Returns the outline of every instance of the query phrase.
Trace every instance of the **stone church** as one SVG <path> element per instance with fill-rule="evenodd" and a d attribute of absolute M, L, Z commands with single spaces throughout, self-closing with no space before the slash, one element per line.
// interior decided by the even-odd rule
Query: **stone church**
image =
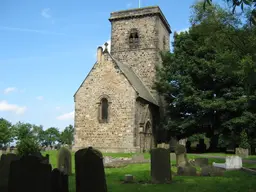
<path fill-rule="evenodd" d="M 97 52 L 97 60 L 89 73 L 78 89 L 74 96 L 75 106 L 75 134 L 73 150 L 77 150 L 81 148 L 91 146 L 105 152 L 142 152 L 147 151 L 154 146 L 155 140 L 153 136 L 159 124 L 159 116 L 161 109 L 161 99 L 153 89 L 153 87 L 156 71 L 155 66 L 161 66 L 160 51 L 170 51 L 170 37 L 171 29 L 164 15 L 158 6 L 149 7 L 112 12 L 109 20 L 111 23 L 111 50 L 109 53 L 105 43 L 105 48 L 98 47 Z"/>

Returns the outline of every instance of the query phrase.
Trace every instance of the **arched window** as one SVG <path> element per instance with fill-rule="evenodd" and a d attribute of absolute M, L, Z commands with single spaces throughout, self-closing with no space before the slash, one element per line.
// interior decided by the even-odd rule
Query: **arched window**
<path fill-rule="evenodd" d="M 100 102 L 96 103 L 98 104 L 98 119 L 100 123 L 107 123 L 109 119 L 109 104 L 110 104 L 109 100 L 107 96 L 104 96 L 100 98 Z"/>
<path fill-rule="evenodd" d="M 101 120 L 105 122 L 107 122 L 108 118 L 108 105 L 109 107 L 108 100 L 105 98 L 104 97 L 101 101 Z"/>
<path fill-rule="evenodd" d="M 139 35 L 137 29 L 133 29 L 130 31 L 129 38 L 129 44 L 130 48 L 136 48 L 138 46 L 139 42 Z"/>

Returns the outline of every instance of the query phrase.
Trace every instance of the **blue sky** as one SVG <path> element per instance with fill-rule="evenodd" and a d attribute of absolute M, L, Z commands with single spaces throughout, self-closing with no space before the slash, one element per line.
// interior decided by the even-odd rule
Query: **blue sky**
<path fill-rule="evenodd" d="M 95 62 L 95 55 L 97 47 L 110 39 L 110 34 L 111 26 L 108 20 L 111 12 L 138 7 L 138 0 L 113 0 L 109 1 L 61 0 L 46 0 L 42 1 L 28 0 L 2 0 L 0 7 L 0 100 L 0 116 L 15 124 L 18 121 L 27 122 L 44 126 L 44 128 L 57 127 L 61 130 L 69 124 L 73 124 L 74 103 L 73 96 L 81 83 Z M 196 1 L 192 0 L 141 0 L 141 7 L 147 6 L 158 5 L 162 10 L 170 24 L 173 31 L 180 31 L 189 27 L 190 6 Z"/>

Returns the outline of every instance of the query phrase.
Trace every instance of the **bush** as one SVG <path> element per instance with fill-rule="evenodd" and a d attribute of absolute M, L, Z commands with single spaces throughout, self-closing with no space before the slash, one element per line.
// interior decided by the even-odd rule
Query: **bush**
<path fill-rule="evenodd" d="M 250 145 L 248 141 L 248 136 L 245 130 L 241 130 L 243 131 L 240 133 L 240 143 L 239 147 L 245 149 L 249 149 L 250 147 Z"/>
<path fill-rule="evenodd" d="M 18 143 L 17 148 L 18 155 L 22 156 L 40 152 L 40 148 L 39 145 L 34 139 L 30 138 L 26 138 L 24 139 L 23 139 Z"/>

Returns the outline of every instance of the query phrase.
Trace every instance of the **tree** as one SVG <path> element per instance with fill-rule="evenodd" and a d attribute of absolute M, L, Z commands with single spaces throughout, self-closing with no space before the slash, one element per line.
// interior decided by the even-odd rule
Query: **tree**
<path fill-rule="evenodd" d="M 54 127 L 51 127 L 44 131 L 45 142 L 47 145 L 51 145 L 51 146 L 55 144 L 58 140 L 59 141 L 60 134 L 58 129 Z"/>
<path fill-rule="evenodd" d="M 8 121 L 2 118 L 0 118 L 0 145 L 6 145 L 11 142 L 12 142 L 13 138 L 13 135 L 12 124 Z"/>
<path fill-rule="evenodd" d="M 13 127 L 15 134 L 15 139 L 19 141 L 20 141 L 26 138 L 34 138 L 33 129 L 33 125 L 29 123 L 17 122 L 19 123 L 16 123 Z"/>
<path fill-rule="evenodd" d="M 237 7 L 240 7 L 242 11 L 243 9 L 244 11 L 244 6 L 251 7 L 252 7 L 253 5 L 254 9 L 252 9 L 251 14 L 249 19 L 252 24 L 255 25 L 256 25 L 256 1 L 254 0 L 226 0 L 227 3 L 232 3 L 231 7 L 232 6 L 233 8 L 232 10 L 233 14 Z M 204 0 L 204 9 L 206 6 L 206 4 L 210 5 L 212 4 L 212 0 Z"/>
<path fill-rule="evenodd" d="M 20 156 L 27 155 L 40 152 L 40 148 L 38 142 L 34 139 L 36 138 L 26 137 L 28 138 L 24 138 L 17 143 L 17 151 Z"/>
<path fill-rule="evenodd" d="M 157 70 L 157 80 L 155 86 L 156 90 L 165 97 L 166 105 L 166 111 L 165 128 L 170 131 L 170 135 L 175 136 L 179 139 L 200 133 L 206 133 L 207 137 L 211 138 L 211 150 L 217 147 L 219 134 L 228 135 L 232 135 L 235 143 L 240 139 L 236 136 L 241 132 L 241 123 L 249 131 L 255 132 L 255 120 L 251 117 L 256 115 L 255 105 L 249 103 L 254 103 L 255 99 L 255 88 L 250 86 L 250 91 L 247 90 L 248 72 L 247 67 L 251 65 L 252 47 L 255 47 L 255 43 L 249 40 L 256 38 L 254 32 L 244 35 L 247 32 L 248 26 L 241 26 L 241 21 L 239 17 L 233 15 L 217 6 L 209 7 L 204 11 L 202 4 L 198 3 L 193 8 L 194 13 L 191 17 L 192 26 L 188 32 L 174 35 L 174 49 L 173 53 L 162 53 L 162 63 L 163 67 Z M 230 70 L 233 65 L 237 67 Z M 251 127 L 248 122 L 253 122 Z"/>
<path fill-rule="evenodd" d="M 63 144 L 72 145 L 74 138 L 74 129 L 73 125 L 70 125 L 66 127 L 60 135 L 60 142 Z"/>
<path fill-rule="evenodd" d="M 43 127 L 42 125 L 38 126 L 37 125 L 33 125 L 32 127 L 32 131 L 34 136 L 39 144 L 44 145 L 45 145 L 45 138 L 46 140 L 45 134 L 45 130 L 44 132 Z"/>

